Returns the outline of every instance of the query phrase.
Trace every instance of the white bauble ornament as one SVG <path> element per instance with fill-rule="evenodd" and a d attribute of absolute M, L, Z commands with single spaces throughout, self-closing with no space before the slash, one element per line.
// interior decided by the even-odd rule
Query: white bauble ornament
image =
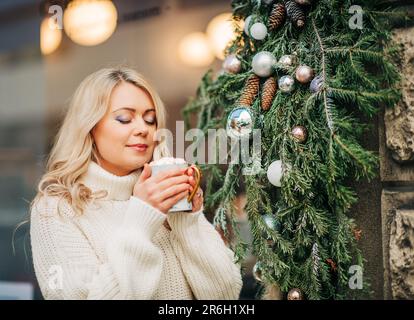
<path fill-rule="evenodd" d="M 250 36 L 256 40 L 263 40 L 267 35 L 267 28 L 264 24 L 260 22 L 257 22 L 253 24 L 249 29 Z"/>
<path fill-rule="evenodd" d="M 273 64 L 274 66 L 276 60 L 273 54 L 269 52 L 265 51 L 262 51 L 258 53 L 253 57 L 252 64 L 253 72 L 257 75 L 261 77 L 267 77 L 271 75 L 273 71 Z"/>
<path fill-rule="evenodd" d="M 281 187 L 281 179 L 283 175 L 283 170 L 282 161 L 280 160 L 276 160 L 270 164 L 267 170 L 267 177 L 270 183 L 275 186 L 277 187 Z"/>
<path fill-rule="evenodd" d="M 244 31 L 246 35 L 250 36 L 249 31 L 250 28 L 249 27 L 252 17 L 252 15 L 251 15 L 247 17 L 244 22 Z"/>

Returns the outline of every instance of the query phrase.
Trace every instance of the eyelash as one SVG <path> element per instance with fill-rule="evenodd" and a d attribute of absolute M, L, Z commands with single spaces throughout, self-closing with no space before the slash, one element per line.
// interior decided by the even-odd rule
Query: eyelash
<path fill-rule="evenodd" d="M 131 122 L 130 120 L 123 120 L 119 118 L 115 119 L 122 124 L 127 124 Z M 151 122 L 152 121 L 148 121 L 144 120 L 147 124 L 152 125 L 156 124 L 155 123 L 155 120 Z"/>

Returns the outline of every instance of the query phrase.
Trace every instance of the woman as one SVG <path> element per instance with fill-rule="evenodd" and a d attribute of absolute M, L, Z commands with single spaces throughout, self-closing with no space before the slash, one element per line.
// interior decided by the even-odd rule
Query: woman
<path fill-rule="evenodd" d="M 203 200 L 200 189 L 193 201 L 193 212 L 177 212 L 168 214 L 168 210 L 179 200 L 187 196 L 196 185 L 190 169 L 171 170 L 164 174 L 152 177 L 149 162 L 169 155 L 165 141 L 154 141 L 155 130 L 165 128 L 166 112 L 158 95 L 140 74 L 128 68 L 101 69 L 86 78 L 76 91 L 48 159 L 46 171 L 38 186 L 38 193 L 31 205 L 31 241 L 35 272 L 45 299 L 237 299 L 241 288 L 240 267 L 233 262 L 234 254 L 224 243 L 214 228 L 203 215 Z"/>

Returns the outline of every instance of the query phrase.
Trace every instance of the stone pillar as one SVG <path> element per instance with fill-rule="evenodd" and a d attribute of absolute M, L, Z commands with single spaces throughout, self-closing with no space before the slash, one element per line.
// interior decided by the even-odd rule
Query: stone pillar
<path fill-rule="evenodd" d="M 384 115 L 384 123 L 380 126 L 380 141 L 381 179 L 383 187 L 381 200 L 383 260 L 384 270 L 384 299 L 414 299 L 414 27 L 395 30 L 394 39 L 404 47 L 402 66 L 402 89 L 403 97 L 395 108 L 386 109 Z"/>

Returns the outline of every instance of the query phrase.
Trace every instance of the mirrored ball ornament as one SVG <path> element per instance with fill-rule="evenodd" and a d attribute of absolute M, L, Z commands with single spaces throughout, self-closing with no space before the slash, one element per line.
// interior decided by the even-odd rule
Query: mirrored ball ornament
<path fill-rule="evenodd" d="M 251 26 L 249 30 L 250 36 L 256 40 L 264 40 L 267 35 L 267 28 L 264 24 L 260 22 L 256 22 Z"/>
<path fill-rule="evenodd" d="M 269 52 L 266 51 L 262 51 L 258 53 L 253 57 L 252 64 L 253 72 L 260 77 L 267 77 L 271 75 L 273 71 L 273 64 L 274 66 L 276 60 L 273 54 Z"/>
<path fill-rule="evenodd" d="M 249 108 L 243 107 L 239 107 L 232 110 L 229 115 L 227 119 L 226 130 L 229 137 L 238 139 L 240 138 L 249 136 L 253 129 L 254 123 L 254 118 L 252 113 Z"/>
<path fill-rule="evenodd" d="M 274 215 L 269 214 L 265 214 L 263 217 L 263 219 L 265 223 L 269 228 L 273 230 L 278 231 L 280 230 L 280 224 L 278 220 L 276 219 Z"/>
<path fill-rule="evenodd" d="M 287 93 L 292 92 L 294 89 L 295 81 L 293 77 L 287 75 L 280 78 L 278 82 L 278 86 L 281 91 Z"/>
<path fill-rule="evenodd" d="M 265 224 L 266 224 L 268 228 L 274 231 L 280 232 L 280 222 L 276 219 L 274 215 L 270 214 L 266 214 L 262 217 Z M 270 246 L 272 246 L 274 245 L 274 241 L 272 238 L 272 237 L 268 231 L 267 230 L 263 236 L 267 240 L 267 244 Z"/>
<path fill-rule="evenodd" d="M 256 281 L 261 282 L 263 281 L 262 274 L 262 267 L 260 262 L 256 262 L 256 263 L 253 268 L 252 272 L 254 277 Z"/>
<path fill-rule="evenodd" d="M 241 69 L 241 62 L 237 57 L 235 54 L 231 54 L 227 56 L 223 62 L 222 66 L 224 70 L 230 73 L 235 74 L 239 73 Z"/>

